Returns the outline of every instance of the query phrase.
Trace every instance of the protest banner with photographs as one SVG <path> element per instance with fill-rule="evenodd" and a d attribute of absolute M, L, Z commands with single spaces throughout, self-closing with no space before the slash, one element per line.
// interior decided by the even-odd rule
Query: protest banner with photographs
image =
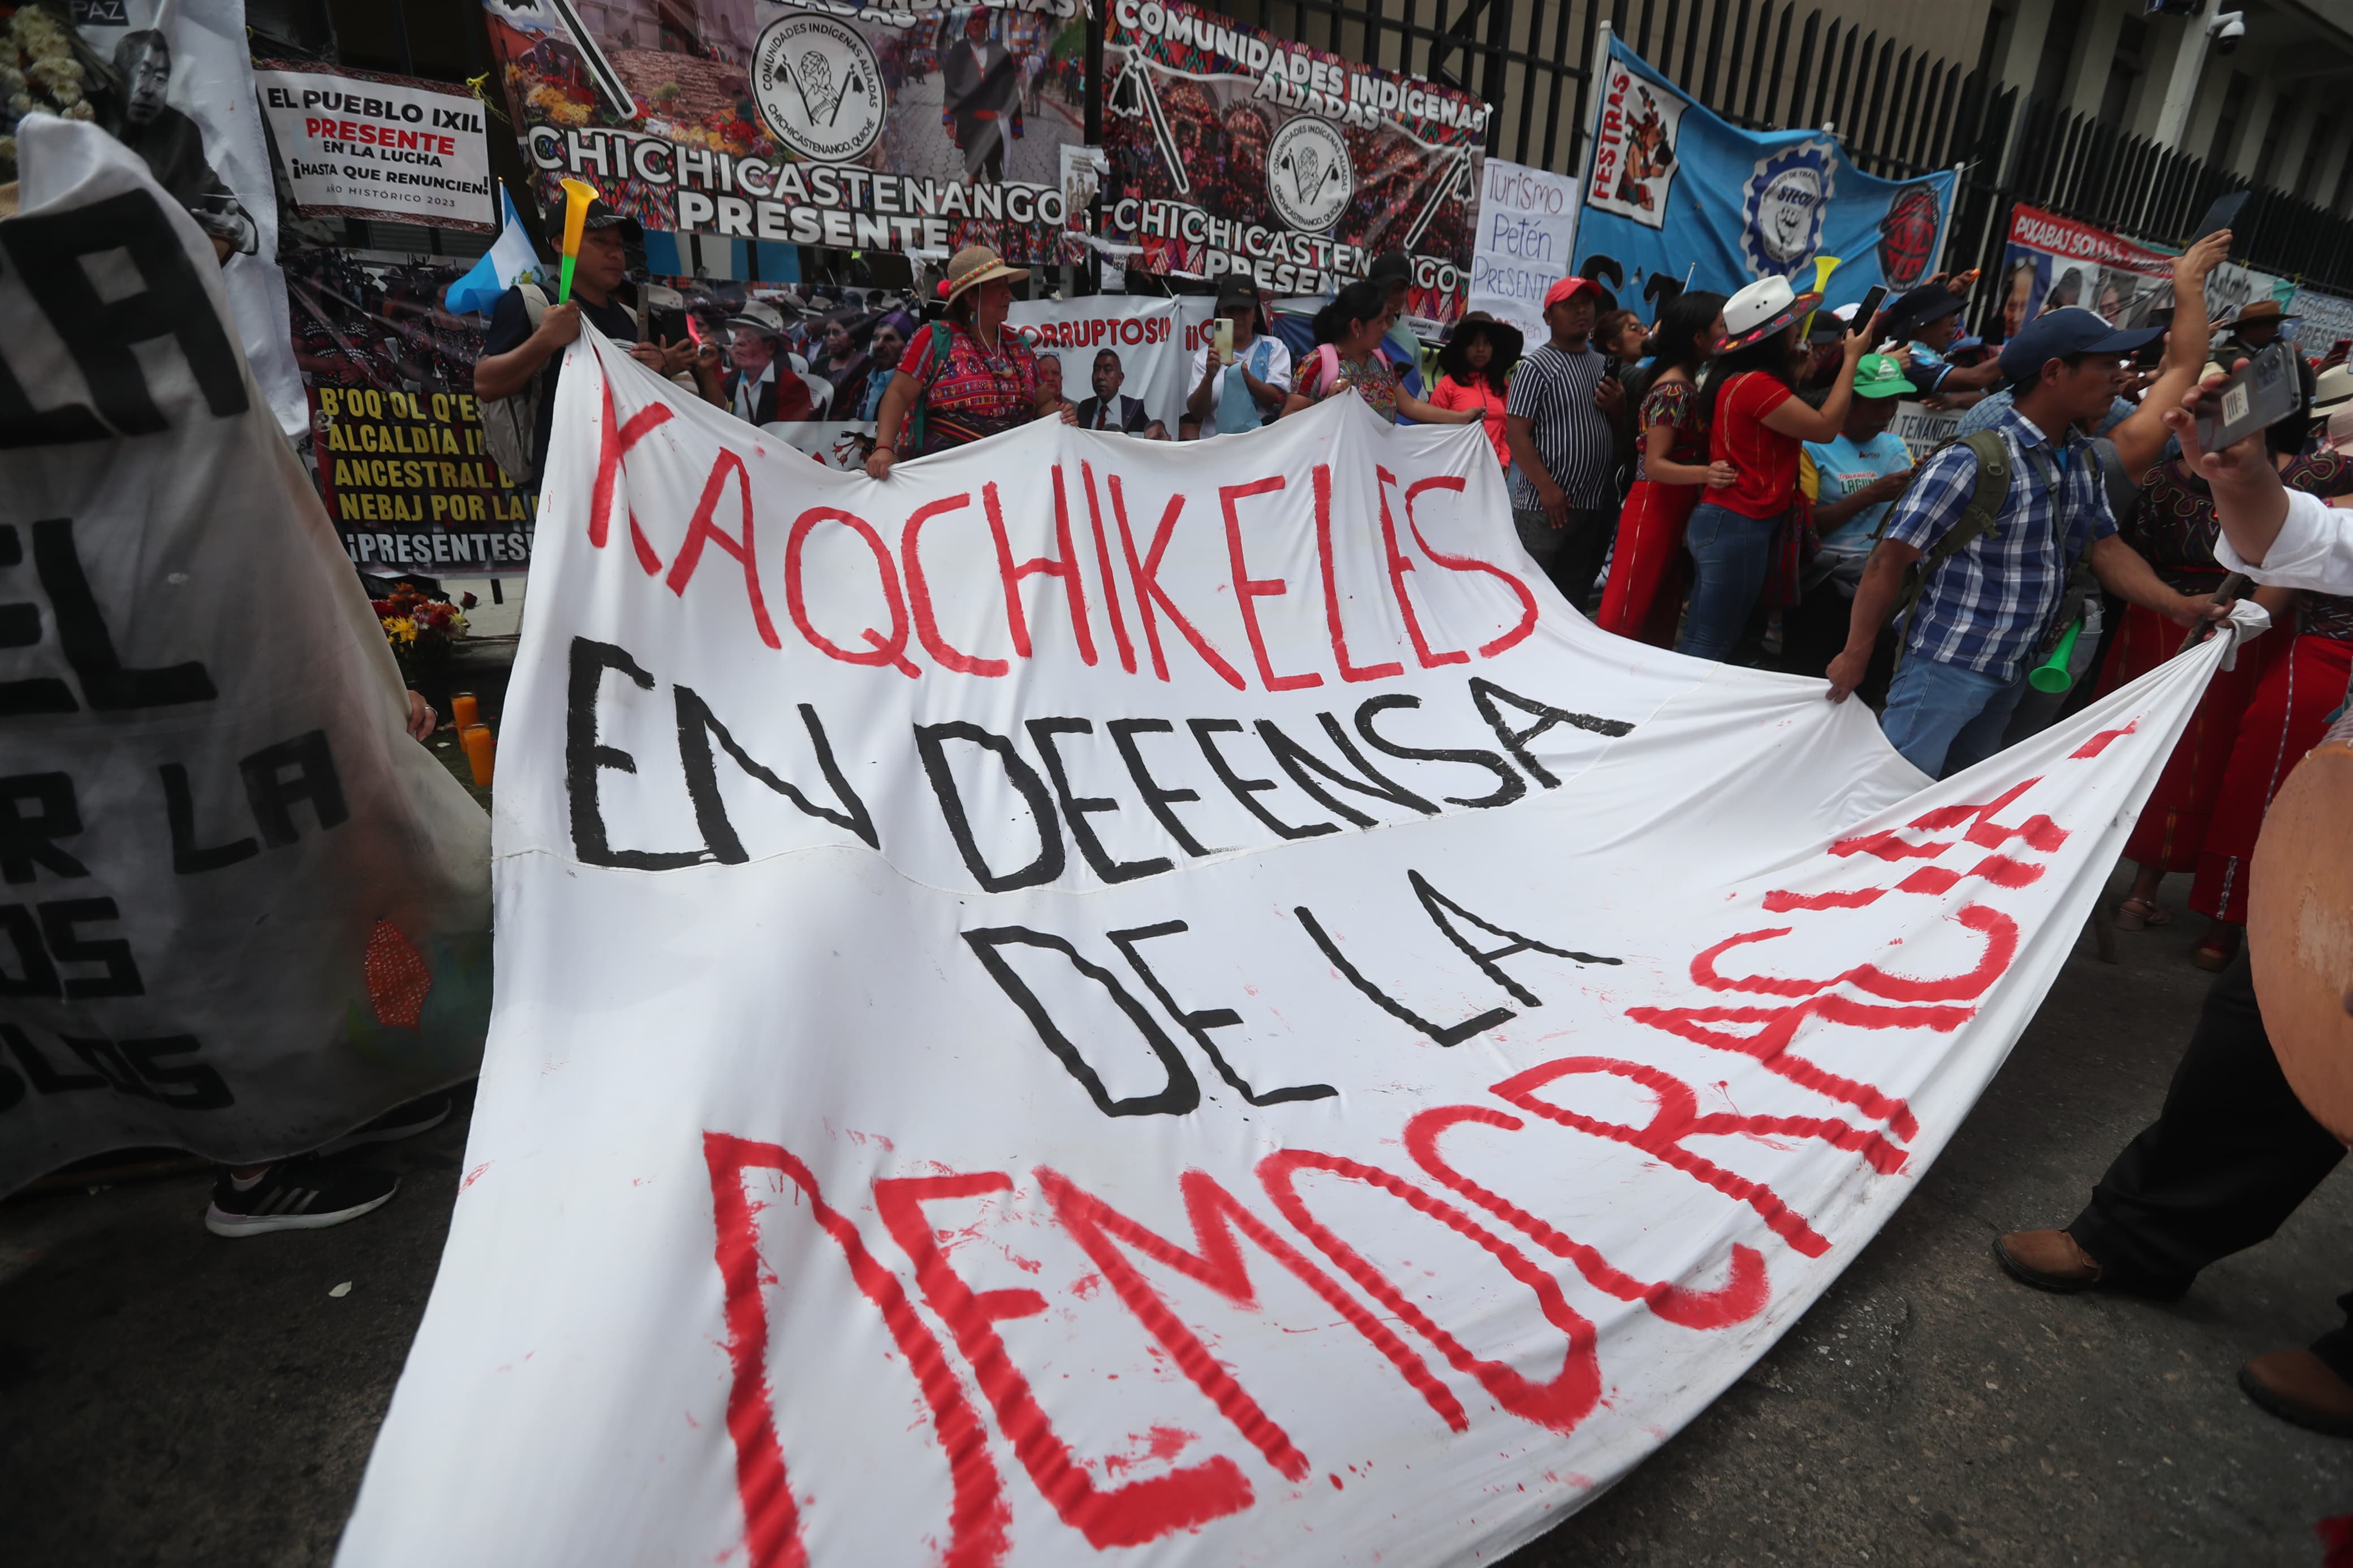
<path fill-rule="evenodd" d="M 1404 250 L 1415 262 L 1409 314 L 1427 322 L 1448 323 L 1461 312 L 1490 105 L 1462 91 L 1345 60 L 1179 0 L 1110 0 L 1104 31 L 1105 238 L 1141 248 L 1126 266 L 1150 273 L 1216 278 L 1240 272 L 1271 295 L 1319 295 L 1364 275 L 1379 253 Z"/>
<path fill-rule="evenodd" d="M 796 6 L 750 0 L 684 9 L 656 0 L 482 0 L 522 150 L 550 210 L 561 210 L 560 180 L 579 177 L 649 230 L 839 248 L 947 253 L 968 244 L 987 244 L 1013 261 L 1057 261 L 1064 219 L 1060 147 L 1084 142 L 1083 16 L 1080 0 L 1035 0 L 954 10 L 924 0 Z"/>
<path fill-rule="evenodd" d="M 1767 275 L 1789 276 L 1810 288 L 1817 257 L 1840 257 L 1826 302 L 1833 306 L 1855 302 L 1875 284 L 1901 293 L 1933 273 L 1941 252 L 1957 178 L 1950 170 L 1897 183 L 1863 173 L 1828 132 L 1808 130 L 1755 132 L 1734 126 L 1687 95 L 1612 34 L 1596 99 L 1592 149 L 1583 182 L 1577 243 L 1579 270 L 1595 277 L 1594 258 L 1612 262 L 1632 293 L 1647 298 L 1653 276 L 1728 293 Z"/>
<path fill-rule="evenodd" d="M 2118 327 L 2140 326 L 2173 305 L 2171 274 L 2176 250 L 2148 244 L 2036 207 L 2015 206 L 1996 300 L 1998 317 L 1986 324 L 1989 341 L 2006 341 L 2030 321 L 2052 309 L 2075 305 L 2091 310 Z M 2277 276 L 2226 261 L 2207 276 L 2205 292 L 2209 320 L 2219 324 L 2250 302 L 2273 300 L 2285 303 L 2296 293 L 2294 286 Z"/>
<path fill-rule="evenodd" d="M 1868 710 L 1779 675 L 1674 658 L 1598 630 L 1556 593 L 1519 543 L 1503 471 L 1477 428 L 1388 426 L 1349 395 L 1198 452 L 1043 421 L 898 467 L 886 486 L 809 462 L 587 335 L 568 351 L 549 464 L 548 532 L 501 736 L 497 1013 L 441 1268 L 339 1549 L 338 1568 L 638 1563 L 984 1565 L 1492 1563 L 1603 1492 L 1754 1365 L 1916 1189 L 2038 1010 L 2231 638 L 2214 638 L 1977 768 L 1933 784 L 1890 750 Z"/>
<path fill-rule="evenodd" d="M 310 1151 L 400 1104 L 478 1071 L 491 993 L 488 818 L 454 777 L 405 730 L 409 705 L 387 637 L 236 345 L 225 278 L 207 235 L 137 157 L 95 127 L 42 116 L 23 128 L 24 210 L 0 222 L 0 308 L 15 408 L 0 411 L 0 610 L 12 632 L 0 699 L 7 736 L 0 901 L 0 1195 L 69 1162 L 117 1149 L 172 1147 L 238 1164 Z M 121 284 L 111 310 L 89 311 L 90 273 Z"/>
<path fill-rule="evenodd" d="M 476 232 L 492 232 L 497 219 L 481 105 L 469 94 L 449 91 L 445 84 L 320 65 L 259 61 L 254 69 L 262 109 L 295 205 L 304 215 L 382 219 Z"/>
<path fill-rule="evenodd" d="M 33 170 L 10 167 L 29 155 L 20 122 L 43 112 L 96 124 L 142 157 L 152 175 L 211 237 L 223 261 L 223 275 L 243 352 L 282 430 L 291 438 L 303 430 L 308 415 L 288 343 L 285 285 L 278 266 L 278 215 L 269 153 L 257 116 L 242 0 L 75 0 L 70 28 L 61 23 L 62 8 L 19 4 L 0 30 L 0 60 L 9 85 L 0 95 L 0 133 L 17 138 L 15 158 L 0 154 L 0 181 L 37 178 Z"/>
<path fill-rule="evenodd" d="M 484 316 L 448 311 L 443 295 L 469 264 L 441 260 L 379 261 L 325 247 L 294 253 L 287 260 L 295 356 L 313 416 L 305 459 L 349 556 L 361 569 L 374 574 L 474 577 L 522 574 L 530 565 L 535 489 L 510 485 L 489 453 L 473 393 L 473 372 L 488 327 Z"/>
<path fill-rule="evenodd" d="M 1187 393 L 1189 359 L 1176 298 L 1087 296 L 1067 300 L 1015 301 L 1007 321 L 1039 357 L 1041 369 L 1050 359 L 1061 380 L 1063 397 L 1091 426 L 1167 438 L 1176 435 Z"/>

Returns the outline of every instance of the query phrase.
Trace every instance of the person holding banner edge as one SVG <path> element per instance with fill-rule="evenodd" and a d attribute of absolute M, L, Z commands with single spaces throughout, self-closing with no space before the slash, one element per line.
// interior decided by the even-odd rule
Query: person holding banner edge
<path fill-rule="evenodd" d="M 2158 335 L 2156 328 L 2118 333 L 2089 310 L 2072 306 L 2040 316 L 2006 346 L 1999 362 L 2013 393 L 2012 405 L 1991 434 L 2007 458 L 2004 486 L 1984 512 L 1977 509 L 1983 460 L 1975 443 L 1956 444 L 1924 461 L 1866 563 L 1854 600 L 1846 647 L 1830 665 L 1828 700 L 1843 701 L 1862 679 L 1879 631 L 1909 591 L 1914 599 L 1882 727 L 1894 748 L 1930 778 L 1947 777 L 1994 754 L 2022 693 L 2031 664 L 2065 629 L 2059 623 L 2081 593 L 2078 564 L 2105 589 L 2186 626 L 2229 614 L 2211 595 L 2179 595 L 2116 534 L 2098 459 L 2077 423 L 2098 417 L 2112 400 L 2130 353 Z"/>
<path fill-rule="evenodd" d="M 886 479 L 912 425 L 922 455 L 962 446 L 1045 416 L 1053 399 L 1038 374 L 1037 357 L 1018 334 L 1005 330 L 1015 283 L 1026 280 L 1030 273 L 1009 266 L 987 246 L 971 246 L 956 252 L 940 286 L 946 310 L 942 319 L 917 331 L 882 398 L 877 417 L 876 445 L 865 466 L 870 478 Z"/>

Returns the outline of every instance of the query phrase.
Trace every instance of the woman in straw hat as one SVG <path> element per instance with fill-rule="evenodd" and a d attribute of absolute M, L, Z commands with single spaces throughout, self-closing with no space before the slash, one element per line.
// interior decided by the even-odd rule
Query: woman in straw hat
<path fill-rule="evenodd" d="M 944 319 L 916 332 L 883 396 L 877 416 L 876 446 L 866 465 L 871 478 L 886 478 L 904 441 L 913 456 L 948 449 L 1015 427 L 1051 412 L 1052 397 L 1040 383 L 1036 357 L 1018 335 L 1005 329 L 1014 283 L 1029 279 L 1029 271 L 1009 267 L 988 247 L 972 245 L 956 253 L 940 287 L 947 306 Z"/>

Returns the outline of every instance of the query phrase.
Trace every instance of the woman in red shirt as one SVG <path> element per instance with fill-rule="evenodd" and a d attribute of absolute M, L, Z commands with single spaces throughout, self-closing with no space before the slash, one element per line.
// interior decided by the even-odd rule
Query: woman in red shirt
<path fill-rule="evenodd" d="M 1508 376 L 1521 357 L 1525 343 L 1522 332 L 1482 311 L 1467 314 L 1446 341 L 1438 359 L 1441 374 L 1430 400 L 1437 408 L 1480 411 L 1486 433 L 1503 467 L 1508 468 L 1512 461 L 1505 434 L 1505 405 Z"/>
<path fill-rule="evenodd" d="M 1636 477 L 1622 510 L 1608 582 L 1595 623 L 1605 630 L 1662 647 L 1672 646 L 1690 577 L 1683 542 L 1687 521 L 1703 496 L 1720 492 L 1736 478 L 1731 464 L 1708 460 L 1708 436 L 1698 419 L 1698 378 L 1725 331 L 1725 295 L 1695 289 L 1682 293 L 1662 310 L 1652 335 L 1651 379 L 1643 394 L 1639 416 Z"/>
<path fill-rule="evenodd" d="M 1724 306 L 1728 336 L 1720 346 L 1699 395 L 1713 463 L 1729 463 L 1735 471 L 1732 484 L 1711 490 L 1693 512 L 1684 535 L 1695 573 L 1687 617 L 1675 651 L 1715 661 L 1728 659 L 1746 625 L 1765 583 L 1775 541 L 1797 503 L 1799 458 L 1805 441 L 1829 442 L 1840 435 L 1851 399 L 1856 364 L 1874 340 L 1876 319 L 1845 336 L 1838 377 L 1819 410 L 1795 396 L 1791 377 L 1807 352 L 1798 334 L 1801 321 L 1821 300 L 1819 293 L 1796 294 L 1786 278 L 1768 277 L 1741 289 Z"/>

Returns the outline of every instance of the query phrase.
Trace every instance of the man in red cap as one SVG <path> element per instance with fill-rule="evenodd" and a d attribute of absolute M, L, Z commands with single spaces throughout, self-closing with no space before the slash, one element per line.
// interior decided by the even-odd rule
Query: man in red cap
<path fill-rule="evenodd" d="M 1627 403 L 1622 387 L 1590 342 L 1600 287 L 1588 279 L 1572 276 L 1556 282 L 1546 295 L 1544 312 L 1551 341 L 1525 357 L 1512 378 L 1506 405 L 1506 434 L 1515 469 L 1513 490 L 1515 521 L 1523 543 L 1570 604 L 1582 612 L 1605 560 L 1617 519 L 1616 467 Z"/>

